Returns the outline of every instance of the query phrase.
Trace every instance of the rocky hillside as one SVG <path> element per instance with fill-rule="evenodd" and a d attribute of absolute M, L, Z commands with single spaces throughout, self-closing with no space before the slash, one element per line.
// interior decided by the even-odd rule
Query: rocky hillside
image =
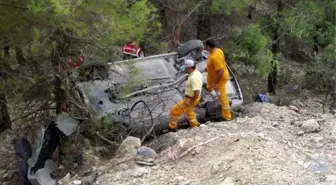
<path fill-rule="evenodd" d="M 336 139 L 336 118 L 332 115 L 309 112 L 300 102 L 297 106 L 283 107 L 278 107 L 271 104 L 263 104 L 255 103 L 246 106 L 242 116 L 231 122 L 211 123 L 192 130 L 181 130 L 176 133 L 170 133 L 162 136 L 148 145 L 157 151 L 158 155 L 154 166 L 142 166 L 135 164 L 133 160 L 116 159 L 98 168 L 101 174 L 98 178 L 98 183 L 106 185 L 183 185 L 260 185 L 327 185 L 336 184 L 336 149 L 335 145 Z M 135 155 L 134 147 L 139 144 L 128 142 L 127 146 L 134 149 L 125 150 L 124 155 Z"/>
<path fill-rule="evenodd" d="M 141 159 L 135 157 L 137 152 L 141 153 L 144 147 L 140 147 L 140 139 L 128 137 L 118 149 L 116 158 L 109 160 L 104 160 L 92 155 L 95 160 L 85 167 L 84 171 L 92 171 L 97 172 L 98 176 L 94 184 L 107 185 L 232 185 L 327 185 L 336 184 L 336 118 L 330 114 L 322 114 L 317 112 L 321 108 L 314 104 L 305 104 L 297 101 L 288 107 L 280 107 L 270 104 L 253 103 L 245 106 L 240 117 L 230 122 L 208 123 L 195 129 L 180 130 L 175 133 L 168 133 L 147 144 Z M 5 185 L 9 179 L 17 177 L 17 171 L 13 170 L 16 162 L 12 161 L 8 167 L 12 170 L 0 170 L 0 177 Z M 62 184 L 81 184 L 85 178 L 78 174 L 69 174 L 62 180 Z M 8 137 L 2 141 L 0 149 L 2 156 L 12 154 Z M 6 167 L 5 162 L 10 161 L 2 159 L 2 167 Z M 7 159 L 12 159 L 9 155 Z"/>

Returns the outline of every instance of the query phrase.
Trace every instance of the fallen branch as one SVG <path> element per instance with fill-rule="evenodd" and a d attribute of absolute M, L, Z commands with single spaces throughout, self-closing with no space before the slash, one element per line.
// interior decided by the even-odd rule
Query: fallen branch
<path fill-rule="evenodd" d="M 177 157 L 180 158 L 181 158 L 185 156 L 189 153 L 194 149 L 200 146 L 205 145 L 211 142 L 223 137 L 227 137 L 229 135 L 221 135 L 217 137 L 215 137 L 206 141 L 200 143 L 196 145 L 189 148 Z M 232 142 L 228 142 L 227 145 L 227 146 L 240 140 L 240 138 L 235 138 Z"/>
<path fill-rule="evenodd" d="M 111 165 L 109 165 L 109 169 L 113 168 L 121 164 L 126 163 L 135 159 L 135 157 L 130 157 L 132 158 L 128 158 L 124 160 L 118 162 Z M 110 172 L 107 170 L 103 170 L 100 175 L 106 174 Z"/>
<path fill-rule="evenodd" d="M 119 145 L 119 144 L 108 139 L 101 135 L 97 132 L 95 134 L 101 139 L 106 142 L 114 146 L 118 147 Z"/>
<path fill-rule="evenodd" d="M 189 153 L 194 149 L 197 147 L 204 145 L 205 145 L 220 138 L 220 137 L 224 137 L 222 136 L 218 137 L 216 137 L 200 143 L 189 148 L 181 154 L 180 154 L 178 158 L 182 158 L 183 157 Z"/>
<path fill-rule="evenodd" d="M 135 159 L 134 157 L 130 157 L 132 158 L 128 158 L 124 160 L 123 160 L 112 165 L 112 167 L 114 167 L 127 162 L 131 161 Z"/>

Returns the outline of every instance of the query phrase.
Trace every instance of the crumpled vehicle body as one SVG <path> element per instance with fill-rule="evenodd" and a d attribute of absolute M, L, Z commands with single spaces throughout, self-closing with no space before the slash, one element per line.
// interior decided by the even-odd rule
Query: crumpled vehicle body
<path fill-rule="evenodd" d="M 184 49 L 182 57 L 181 52 L 164 54 L 147 57 L 109 63 L 109 72 L 108 79 L 83 82 L 77 84 L 84 93 L 86 97 L 86 102 L 97 114 L 99 118 L 106 116 L 111 117 L 111 124 L 122 128 L 131 135 L 139 137 L 148 136 L 145 134 L 157 134 L 165 131 L 168 127 L 170 108 L 183 98 L 187 78 L 187 74 L 179 71 L 184 59 L 191 58 L 196 61 L 196 67 L 203 75 L 204 83 L 206 83 L 206 61 L 209 53 L 200 47 L 198 39 L 190 42 L 196 45 L 182 45 L 181 48 Z M 199 122 L 204 123 L 210 120 L 215 120 L 221 117 L 221 108 L 217 96 L 215 92 L 210 93 L 203 89 L 202 92 L 202 98 L 195 111 Z M 243 103 L 243 96 L 237 80 L 228 65 L 230 75 L 230 79 L 226 85 L 231 110 L 238 111 Z M 186 118 L 182 117 L 179 121 L 179 126 L 182 127 L 188 124 Z"/>
<path fill-rule="evenodd" d="M 21 185 L 56 185 L 59 179 L 59 177 L 51 175 L 58 169 L 58 165 L 52 160 L 52 155 L 63 139 L 69 136 L 74 133 L 77 129 L 81 121 L 76 120 L 66 113 L 62 113 L 47 120 L 44 124 L 38 131 L 34 140 L 34 150 L 32 150 L 30 145 L 27 139 L 23 137 L 14 139 L 14 147 L 16 152 L 17 162 L 18 163 Z"/>
<path fill-rule="evenodd" d="M 203 45 L 201 41 L 193 40 L 181 46 L 177 53 L 170 53 L 135 59 L 120 61 L 109 64 L 108 78 L 104 80 L 97 80 L 82 82 L 76 84 L 80 89 L 84 95 L 85 102 L 96 114 L 98 118 L 110 117 L 110 124 L 119 129 L 118 132 L 124 132 L 128 135 L 131 135 L 145 139 L 149 136 L 154 136 L 166 132 L 168 127 L 170 108 L 183 98 L 187 78 L 187 74 L 178 70 L 182 64 L 184 59 L 191 58 L 196 61 L 196 68 L 204 75 L 204 83 L 206 83 L 206 62 L 208 55 L 207 51 L 203 51 Z M 28 141 L 24 138 L 17 138 L 14 143 L 21 180 L 21 185 L 56 185 L 59 178 L 52 174 L 58 168 L 56 163 L 52 159 L 52 155 L 63 139 L 68 137 L 76 131 L 81 122 L 67 113 L 62 113 L 46 121 L 37 134 L 34 140 L 34 150 L 32 150 Z M 201 94 L 202 98 L 195 111 L 199 122 L 204 123 L 210 120 L 215 120 L 221 117 L 221 107 L 215 93 L 210 93 L 203 89 Z M 233 111 L 239 110 L 243 102 L 242 94 L 237 80 L 229 67 L 230 79 L 227 84 L 227 94 L 230 101 L 230 106 Z M 184 127 L 189 125 L 185 117 L 181 117 L 179 121 L 179 127 Z"/>

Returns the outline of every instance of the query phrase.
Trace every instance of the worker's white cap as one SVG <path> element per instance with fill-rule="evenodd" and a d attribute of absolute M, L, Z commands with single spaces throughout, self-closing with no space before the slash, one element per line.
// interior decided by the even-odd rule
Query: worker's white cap
<path fill-rule="evenodd" d="M 189 59 L 185 60 L 185 61 L 183 65 L 185 68 L 194 67 L 195 65 L 194 61 Z"/>

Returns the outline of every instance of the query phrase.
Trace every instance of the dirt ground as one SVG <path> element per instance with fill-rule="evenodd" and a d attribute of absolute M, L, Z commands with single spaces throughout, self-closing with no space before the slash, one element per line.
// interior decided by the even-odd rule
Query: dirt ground
<path fill-rule="evenodd" d="M 170 133 L 166 139 L 175 137 L 178 142 L 160 153 L 156 165 L 152 167 L 138 166 L 132 161 L 115 166 L 116 159 L 100 167 L 101 174 L 98 178 L 99 184 L 110 185 L 235 185 L 327 185 L 336 184 L 336 149 L 335 145 L 336 139 L 336 118 L 332 115 L 309 112 L 305 107 L 278 107 L 271 104 L 261 104 L 255 103 L 245 108 L 243 116 L 229 122 L 211 123 L 192 130 L 181 130 L 176 133 Z M 301 124 L 307 120 L 316 121 L 319 128 L 311 133 L 303 133 Z M 172 156 L 179 156 L 188 150 L 189 151 L 185 156 L 175 160 Z M 163 140 L 154 145 L 166 145 Z M 188 149 L 199 144 L 190 151 Z M 200 145 L 205 142 L 209 143 Z M 155 148 L 159 147 L 151 145 Z"/>

